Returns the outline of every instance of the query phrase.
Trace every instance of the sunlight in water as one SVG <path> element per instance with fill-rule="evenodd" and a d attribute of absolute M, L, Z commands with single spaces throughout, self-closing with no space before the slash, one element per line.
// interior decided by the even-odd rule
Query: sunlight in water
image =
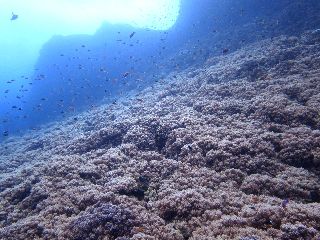
<path fill-rule="evenodd" d="M 135 27 L 152 29 L 157 30 L 166 30 L 174 25 L 179 14 L 180 6 L 180 0 L 0 0 L 0 55 L 1 59 L 0 64 L 0 91 L 1 89 L 1 82 L 8 78 L 12 78 L 27 73 L 31 70 L 37 58 L 42 47 L 53 35 L 94 34 L 104 22 L 129 24 Z M 18 18 L 12 21 L 12 13 L 18 15 Z"/>
<path fill-rule="evenodd" d="M 157 30 L 165 30 L 171 27 L 175 22 L 179 13 L 180 0 L 48 0 L 44 1 L 40 0 L 0 0 L 1 5 L 0 14 L 0 23 L 6 23 L 2 29 L 13 28 L 10 25 L 11 11 L 19 15 L 14 27 L 15 30 L 19 26 L 32 31 L 36 30 L 50 33 L 67 35 L 76 33 L 93 34 L 103 22 L 116 23 L 124 23 L 129 24 L 135 27 L 145 28 L 149 28 Z"/>

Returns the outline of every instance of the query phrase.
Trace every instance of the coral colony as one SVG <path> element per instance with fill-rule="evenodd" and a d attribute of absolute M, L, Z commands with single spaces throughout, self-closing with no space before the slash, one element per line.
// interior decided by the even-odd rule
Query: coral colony
<path fill-rule="evenodd" d="M 300 37 L 281 37 L 256 43 L 231 54 L 209 59 L 203 68 L 174 73 L 162 82 L 144 90 L 133 99 L 101 107 L 78 116 L 76 121 L 68 119 L 61 123 L 54 123 L 42 131 L 19 138 L 13 138 L 0 148 L 3 159 L 1 163 L 1 224 L 0 235 L 2 239 L 103 239 L 151 239 L 314 239 L 319 236 L 320 208 L 318 169 L 320 162 L 320 134 L 319 130 L 320 88 L 319 33 L 307 32 Z"/>
<path fill-rule="evenodd" d="M 105 35 L 103 29 L 92 36 L 56 36 L 46 45 L 41 53 L 42 57 L 34 79 L 28 79 L 29 85 L 18 86 L 19 93 L 12 104 L 1 108 L 9 107 L 7 117 L 1 117 L 0 168 L 0 240 L 215 240 L 320 240 L 320 29 L 320 1 L 280 0 L 228 0 L 224 1 L 202 0 L 183 0 L 183 4 L 193 4 L 189 14 L 200 20 L 181 28 L 188 19 L 188 11 L 184 8 L 181 22 L 172 30 L 160 33 L 128 27 L 124 34 L 117 25 L 113 25 L 112 33 L 116 36 L 104 60 L 99 58 L 104 49 L 94 39 Z M 23 132 L 15 133 L 12 128 L 27 127 L 31 117 L 48 119 Z M 7 79 L 2 94 L 9 97 L 14 91 L 13 86 L 18 81 Z M 216 17 L 198 2 L 209 4 L 221 4 Z M 27 18 L 20 9 L 19 18 L 13 22 L 7 19 L 14 28 Z M 24 115 L 28 102 L 33 96 L 37 105 Z M 208 25 L 200 29 L 196 24 L 207 19 L 202 16 L 209 16 Z M 174 33 L 188 40 L 183 44 L 173 37 Z M 256 17 L 255 7 L 259 9 L 263 3 L 263 14 Z M 141 44 L 143 33 L 146 38 L 147 45 Z M 109 99 L 98 98 L 98 93 L 105 97 L 107 91 Z M 108 67 L 106 59 L 111 56 L 113 60 Z M 51 113 L 61 118 L 51 120 Z M 22 97 L 29 90 L 30 98 Z M 254 13 L 248 11 L 249 5 Z"/>

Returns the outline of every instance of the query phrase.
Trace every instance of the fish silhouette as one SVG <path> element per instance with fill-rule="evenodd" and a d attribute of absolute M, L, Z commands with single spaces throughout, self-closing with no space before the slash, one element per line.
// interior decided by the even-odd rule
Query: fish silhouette
<path fill-rule="evenodd" d="M 12 11 L 12 14 L 11 21 L 16 20 L 18 19 L 18 15 L 13 13 Z"/>

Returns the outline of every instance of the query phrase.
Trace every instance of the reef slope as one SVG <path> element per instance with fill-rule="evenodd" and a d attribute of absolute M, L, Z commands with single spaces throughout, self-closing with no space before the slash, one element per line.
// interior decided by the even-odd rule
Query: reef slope
<path fill-rule="evenodd" d="M 111 105 L 104 105 L 64 121 L 45 126 L 40 132 L 30 133 L 22 137 L 8 139 L 0 148 L 0 239 L 171 239 L 247 239 L 316 239 L 320 237 L 320 57 L 320 30 L 305 32 L 301 37 L 280 37 L 259 42 L 226 55 L 209 59 L 201 69 L 188 69 L 182 72 L 175 72 L 151 87 L 127 99 L 123 99 Z"/>

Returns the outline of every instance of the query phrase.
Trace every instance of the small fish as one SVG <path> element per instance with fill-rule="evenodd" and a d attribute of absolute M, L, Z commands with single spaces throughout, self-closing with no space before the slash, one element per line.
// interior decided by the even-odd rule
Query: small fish
<path fill-rule="evenodd" d="M 223 50 L 223 54 L 226 54 L 230 51 L 228 50 L 230 49 L 226 48 L 224 49 Z"/>
<path fill-rule="evenodd" d="M 130 38 L 132 38 L 136 33 L 137 32 L 133 32 L 130 34 Z"/>
<path fill-rule="evenodd" d="M 15 15 L 12 11 L 12 16 L 10 20 L 13 21 L 13 20 L 17 20 L 19 16 L 16 14 Z"/>
<path fill-rule="evenodd" d="M 289 199 L 284 199 L 281 204 L 282 207 L 285 208 L 286 208 L 289 202 Z"/>
<path fill-rule="evenodd" d="M 128 77 L 130 73 L 129 72 L 125 72 L 123 75 L 124 78 L 127 78 Z"/>

